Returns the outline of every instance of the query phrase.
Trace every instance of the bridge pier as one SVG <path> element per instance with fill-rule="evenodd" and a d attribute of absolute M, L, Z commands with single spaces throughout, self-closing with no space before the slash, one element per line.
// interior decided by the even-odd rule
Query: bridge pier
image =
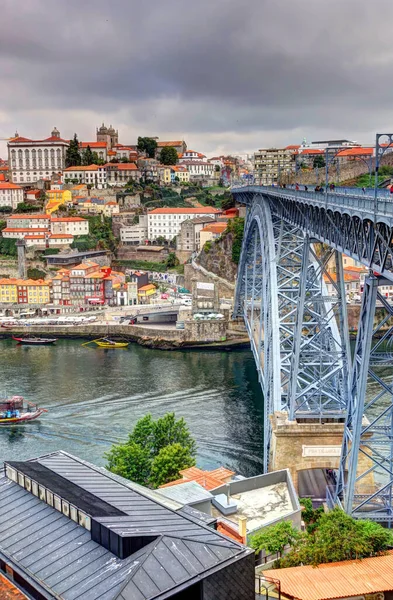
<path fill-rule="evenodd" d="M 290 421 L 287 412 L 277 411 L 271 417 L 272 432 L 271 451 L 269 471 L 289 468 L 296 489 L 299 493 L 299 473 L 304 470 L 317 469 L 331 469 L 335 471 L 339 470 L 341 452 L 345 423 L 336 421 L 323 423 L 306 421 L 307 422 Z M 366 453 L 361 453 L 359 459 L 358 472 L 364 472 L 371 467 L 372 463 Z M 361 484 L 360 493 L 368 493 L 374 486 L 374 477 L 372 471 Z"/>

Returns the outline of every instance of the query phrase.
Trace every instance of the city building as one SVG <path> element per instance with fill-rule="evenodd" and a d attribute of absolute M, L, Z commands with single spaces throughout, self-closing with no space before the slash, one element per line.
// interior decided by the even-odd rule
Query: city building
<path fill-rule="evenodd" d="M 154 492 L 62 451 L 58 451 L 27 461 L 5 461 L 4 474 L 0 479 L 1 523 L 5 524 L 0 530 L 1 570 L 14 580 L 16 585 L 34 598 L 63 598 L 67 600 L 165 600 L 211 600 L 215 598 L 233 598 L 237 600 L 255 600 L 254 551 L 216 532 L 214 521 L 192 507 L 170 508 L 154 496 Z"/>
<path fill-rule="evenodd" d="M 207 180 L 213 178 L 215 173 L 215 165 L 209 162 L 197 161 L 181 160 L 179 163 L 180 166 L 186 167 L 189 173 L 189 181 Z"/>
<path fill-rule="evenodd" d="M 107 184 L 107 171 L 104 165 L 97 165 L 94 164 L 86 166 L 73 166 L 63 170 L 62 181 L 65 183 L 88 184 L 97 189 L 105 188 Z"/>
<path fill-rule="evenodd" d="M 203 248 L 206 242 L 214 240 L 220 237 L 227 228 L 227 222 L 217 222 L 208 224 L 200 230 L 199 235 L 199 244 L 201 249 Z"/>
<path fill-rule="evenodd" d="M 179 155 L 179 160 L 182 161 L 192 161 L 203 162 L 206 160 L 206 156 L 204 154 L 190 150 L 186 150 L 185 152 Z"/>
<path fill-rule="evenodd" d="M 42 140 L 32 140 L 21 136 L 17 133 L 8 143 L 8 160 L 13 183 L 18 183 L 24 185 L 29 185 L 43 179 L 49 179 L 64 170 L 66 153 L 69 141 L 61 138 L 58 130 L 54 127 L 50 137 Z"/>
<path fill-rule="evenodd" d="M 176 247 L 178 251 L 185 252 L 199 252 L 201 248 L 200 241 L 200 233 L 207 225 L 217 222 L 209 216 L 202 216 L 192 219 L 188 219 L 182 222 L 176 240 Z"/>
<path fill-rule="evenodd" d="M 101 127 L 96 129 L 96 138 L 98 143 L 103 142 L 106 144 L 107 150 L 112 150 L 112 148 L 118 144 L 118 130 L 115 131 L 111 124 L 108 129 L 103 122 Z"/>
<path fill-rule="evenodd" d="M 80 142 L 79 146 L 81 154 L 86 151 L 89 146 L 91 152 L 96 152 L 99 159 L 105 163 L 108 158 L 108 151 L 109 149 L 106 141 L 97 141 L 95 142 Z"/>
<path fill-rule="evenodd" d="M 270 185 L 285 182 L 285 178 L 291 174 L 295 165 L 293 157 L 293 153 L 291 149 L 283 148 L 268 148 L 258 150 L 254 155 L 254 174 L 256 181 L 262 185 Z"/>
<path fill-rule="evenodd" d="M 120 240 L 122 244 L 143 244 L 147 240 L 148 236 L 148 220 L 147 215 L 139 215 L 139 222 L 133 225 L 123 226 L 120 229 Z"/>
<path fill-rule="evenodd" d="M 185 165 L 179 164 L 181 165 L 176 165 L 171 167 L 170 170 L 170 181 L 174 184 L 178 182 L 181 183 L 188 183 L 190 180 L 190 173 L 188 169 Z"/>
<path fill-rule="evenodd" d="M 12 278 L 8 279 L 4 278 L 0 280 L 0 303 L 36 304 L 46 304 L 50 302 L 51 296 L 51 282 L 42 280 L 22 279 Z"/>
<path fill-rule="evenodd" d="M 142 287 L 147 286 L 149 282 L 148 279 L 148 274 L 145 272 L 136 271 L 129 274 L 130 281 L 126 283 L 127 291 L 127 300 L 129 305 L 135 305 L 139 304 L 138 290 Z"/>
<path fill-rule="evenodd" d="M 160 237 L 170 240 L 179 234 L 181 223 L 186 220 L 202 216 L 208 216 L 215 220 L 221 214 L 220 210 L 214 207 L 205 207 L 204 206 L 191 208 L 161 208 L 152 210 L 148 214 L 148 240 L 154 240 Z"/>
<path fill-rule="evenodd" d="M 162 149 L 166 147 L 174 147 L 179 155 L 183 154 L 187 150 L 187 146 L 185 142 L 177 140 L 178 141 L 157 141 L 157 149 L 156 156 L 159 158 Z"/>
<path fill-rule="evenodd" d="M 112 157 L 118 160 L 125 159 L 129 162 L 136 162 L 138 157 L 138 153 L 135 147 L 118 144 L 116 144 L 111 152 Z"/>
<path fill-rule="evenodd" d="M 141 286 L 138 290 L 138 303 L 141 304 L 150 304 L 152 299 L 156 296 L 158 292 L 158 288 L 153 284 L 146 284 L 148 285 Z"/>
<path fill-rule="evenodd" d="M 115 214 L 119 214 L 120 210 L 118 203 L 114 200 L 108 200 L 104 198 L 90 197 L 75 197 L 76 204 L 74 204 L 74 208 L 80 213 L 85 214 L 89 214 L 93 215 L 98 214 L 102 214 L 105 216 L 111 217 Z"/>
<path fill-rule="evenodd" d="M 135 181 L 140 178 L 140 173 L 136 164 L 132 162 L 130 163 L 123 163 L 108 163 L 104 166 L 106 171 L 107 183 L 110 186 L 125 186 L 130 179 Z"/>
<path fill-rule="evenodd" d="M 16 209 L 18 204 L 24 202 L 24 195 L 22 187 L 10 182 L 0 181 L 0 207 L 10 207 L 14 210 Z"/>
<path fill-rule="evenodd" d="M 70 190 L 60 189 L 51 189 L 46 191 L 46 195 L 48 199 L 45 209 L 46 213 L 50 214 L 57 211 L 60 206 L 64 204 L 68 203 L 72 201 L 72 194 Z"/>
<path fill-rule="evenodd" d="M 125 277 L 123 273 L 112 271 L 111 268 L 106 266 L 102 267 L 96 263 L 89 260 L 70 269 L 62 269 L 53 279 L 53 302 L 60 305 L 107 304 L 114 304 L 116 301 L 116 293 L 125 281 Z"/>
<path fill-rule="evenodd" d="M 2 237 L 10 239 L 25 239 L 27 246 L 48 247 L 59 248 L 71 245 L 75 236 L 88 235 L 89 231 L 89 221 L 80 217 L 63 217 L 57 218 L 47 214 L 17 214 L 7 217 L 7 227 L 1 231 Z"/>

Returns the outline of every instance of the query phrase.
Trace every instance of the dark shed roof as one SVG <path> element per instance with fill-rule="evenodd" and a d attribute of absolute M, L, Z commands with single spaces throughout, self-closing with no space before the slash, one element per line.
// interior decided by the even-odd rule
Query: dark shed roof
<path fill-rule="evenodd" d="M 168 597 L 179 586 L 185 587 L 221 568 L 247 555 L 250 551 L 203 524 L 197 513 L 191 514 L 175 512 L 130 487 L 126 481 L 62 451 L 19 464 L 26 472 L 28 463 L 36 481 L 44 472 L 47 488 L 52 489 L 49 475 L 53 472 L 53 482 L 67 481 L 74 494 L 79 489 L 82 498 L 94 497 L 101 508 L 110 507 L 121 514 L 108 516 L 105 512 L 93 519 L 112 534 L 142 538 L 145 545 L 124 559 L 119 558 L 100 543 L 92 540 L 92 533 L 56 510 L 7 477 L 0 477 L 0 553 L 5 561 L 11 560 L 50 596 L 69 600 L 145 600 Z M 83 510 L 90 514 L 85 504 Z"/>

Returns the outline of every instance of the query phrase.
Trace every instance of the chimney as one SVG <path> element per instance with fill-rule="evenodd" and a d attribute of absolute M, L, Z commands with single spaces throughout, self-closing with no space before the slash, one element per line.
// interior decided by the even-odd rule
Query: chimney
<path fill-rule="evenodd" d="M 242 538 L 244 543 L 246 542 L 247 536 L 247 517 L 245 516 L 239 516 L 238 518 L 239 534 Z"/>

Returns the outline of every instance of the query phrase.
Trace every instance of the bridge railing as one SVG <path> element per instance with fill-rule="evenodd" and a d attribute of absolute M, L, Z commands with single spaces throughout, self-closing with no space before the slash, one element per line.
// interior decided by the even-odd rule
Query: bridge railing
<path fill-rule="evenodd" d="M 296 198 L 300 201 L 305 201 L 324 208 L 346 208 L 361 213 L 366 217 L 374 214 L 393 218 L 393 194 L 385 190 L 378 190 L 378 195 L 376 200 L 369 189 L 364 193 L 357 188 L 337 188 L 334 190 L 322 190 L 317 192 L 314 190 L 296 190 L 293 186 L 284 188 L 269 186 L 265 186 L 247 183 L 246 185 L 242 184 L 232 186 L 232 191 L 246 188 L 257 191 L 259 189 L 272 196 L 291 199 Z"/>

